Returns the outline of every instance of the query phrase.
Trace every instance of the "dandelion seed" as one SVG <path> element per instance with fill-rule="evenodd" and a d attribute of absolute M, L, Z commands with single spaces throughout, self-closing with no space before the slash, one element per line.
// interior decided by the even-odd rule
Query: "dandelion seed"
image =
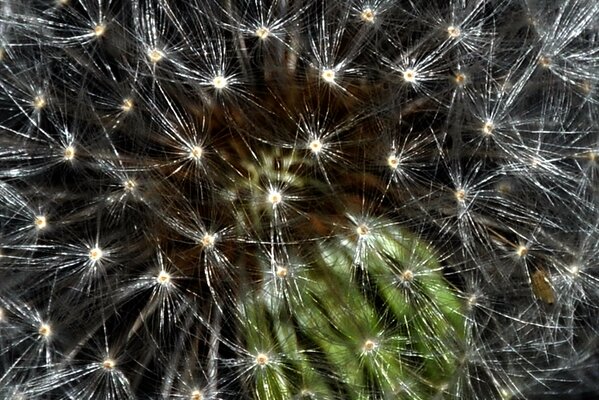
<path fill-rule="evenodd" d="M 136 188 L 137 184 L 134 180 L 129 179 L 123 183 L 123 188 L 124 186 L 125 191 L 130 192 L 134 190 Z"/>
<path fill-rule="evenodd" d="M 38 331 L 39 335 L 46 338 L 50 336 L 52 331 L 50 325 L 45 323 L 42 323 L 39 327 Z"/>
<path fill-rule="evenodd" d="M 407 283 L 411 282 L 414 278 L 414 274 L 413 271 L 409 270 L 406 270 L 401 273 L 400 278 L 403 283 Z"/>
<path fill-rule="evenodd" d="M 416 82 L 417 74 L 415 70 L 413 69 L 406 69 L 403 73 L 403 80 L 409 83 L 414 83 Z"/>
<path fill-rule="evenodd" d="M 494 125 L 493 122 L 489 121 L 485 122 L 485 123 L 482 128 L 482 132 L 486 135 L 488 136 L 492 135 L 494 129 Z"/>
<path fill-rule="evenodd" d="M 370 230 L 365 224 L 360 224 L 356 229 L 356 231 L 359 237 L 361 238 L 365 237 L 369 234 Z"/>
<path fill-rule="evenodd" d="M 288 275 L 288 269 L 285 267 L 278 266 L 275 273 L 277 277 L 281 279 L 285 279 Z"/>
<path fill-rule="evenodd" d="M 331 69 L 326 69 L 322 71 L 321 76 L 321 77 L 325 82 L 330 83 L 334 83 L 335 81 L 335 71 Z"/>
<path fill-rule="evenodd" d="M 270 35 L 270 31 L 267 27 L 263 26 L 262 26 L 255 30 L 255 35 L 262 40 L 264 40 Z"/>
<path fill-rule="evenodd" d="M 580 267 L 577 265 L 572 265 L 568 270 L 570 274 L 574 277 L 578 277 L 580 273 Z"/>
<path fill-rule="evenodd" d="M 278 191 L 270 191 L 267 196 L 267 201 L 273 205 L 273 207 L 282 202 L 282 196 L 280 192 Z"/>
<path fill-rule="evenodd" d="M 308 146 L 312 153 L 317 154 L 322 150 L 323 146 L 322 142 L 318 139 L 314 139 L 316 140 L 311 141 Z"/>
<path fill-rule="evenodd" d="M 164 53 L 161 51 L 155 48 L 148 51 L 148 57 L 153 64 L 155 64 L 162 60 L 164 56 Z"/>
<path fill-rule="evenodd" d="M 96 37 L 100 37 L 104 35 L 106 31 L 106 25 L 102 23 L 100 23 L 95 26 L 94 25 L 93 32 Z"/>
<path fill-rule="evenodd" d="M 366 340 L 363 345 L 362 348 L 365 353 L 369 353 L 373 351 L 377 346 L 377 343 L 371 340 Z"/>
<path fill-rule="evenodd" d="M 227 78 L 221 75 L 220 75 L 213 78 L 211 83 L 213 87 L 220 90 L 220 89 L 224 89 L 228 85 L 228 81 Z"/>
<path fill-rule="evenodd" d="M 116 365 L 114 360 L 113 360 L 109 358 L 103 361 L 101 365 L 102 365 L 102 368 L 108 371 L 110 371 L 114 369 Z"/>
<path fill-rule="evenodd" d="M 525 257 L 528 253 L 528 249 L 526 246 L 520 245 L 516 250 L 516 254 L 521 258 Z"/>
<path fill-rule="evenodd" d="M 4 60 L 5 55 L 5 51 L 3 47 L 0 47 L 0 62 Z"/>
<path fill-rule="evenodd" d="M 94 263 L 100 260 L 103 256 L 103 252 L 99 247 L 95 247 L 91 249 L 90 248 L 88 255 L 89 259 Z"/>
<path fill-rule="evenodd" d="M 203 396 L 201 392 L 199 390 L 195 390 L 191 393 L 190 400 L 203 400 Z"/>
<path fill-rule="evenodd" d="M 212 248 L 214 245 L 216 239 L 215 236 L 207 233 L 202 237 L 201 242 L 202 246 L 205 248 Z"/>
<path fill-rule="evenodd" d="M 256 365 L 263 367 L 267 365 L 269 363 L 269 359 L 267 355 L 263 353 L 259 353 L 255 358 L 255 361 Z"/>
<path fill-rule="evenodd" d="M 393 170 L 397 169 L 397 168 L 399 165 L 399 159 L 394 155 L 392 155 L 387 158 L 387 165 Z"/>
<path fill-rule="evenodd" d="M 466 193 L 464 189 L 459 189 L 455 191 L 454 195 L 457 201 L 462 202 L 464 202 L 466 197 Z"/>
<path fill-rule="evenodd" d="M 47 102 L 44 96 L 40 95 L 39 95 L 35 97 L 32 103 L 34 107 L 36 110 L 40 110 L 44 108 L 47 104 Z"/>
<path fill-rule="evenodd" d="M 541 56 L 538 61 L 540 66 L 546 69 L 552 66 L 552 60 L 550 57 L 546 56 Z"/>
<path fill-rule="evenodd" d="M 41 230 L 45 229 L 47 226 L 47 220 L 45 216 L 36 216 L 34 222 L 36 229 Z"/>
<path fill-rule="evenodd" d="M 536 269 L 531 277 L 531 284 L 535 297 L 550 305 L 555 303 L 555 294 L 553 288 L 552 288 L 550 279 L 546 271 L 540 269 Z"/>
<path fill-rule="evenodd" d="M 64 160 L 69 161 L 73 160 L 75 156 L 75 148 L 71 145 L 70 145 L 66 147 L 63 152 L 63 156 Z"/>
<path fill-rule="evenodd" d="M 447 28 L 447 32 L 449 37 L 453 39 L 454 39 L 460 36 L 461 35 L 461 31 L 460 28 L 452 25 Z"/>
<path fill-rule="evenodd" d="M 165 286 L 171 283 L 171 275 L 167 272 L 163 270 L 157 275 L 156 280 L 157 282 L 162 285 Z"/>
<path fill-rule="evenodd" d="M 365 22 L 370 23 L 374 23 L 375 17 L 375 12 L 370 8 L 365 8 L 360 14 L 360 18 Z"/>
<path fill-rule="evenodd" d="M 125 98 L 127 99 L 124 99 L 122 105 L 121 104 L 121 109 L 125 112 L 129 112 L 133 109 L 134 105 L 133 100 L 129 98 Z"/>
<path fill-rule="evenodd" d="M 457 73 L 456 75 L 455 73 L 453 80 L 455 84 L 459 86 L 463 86 L 466 82 L 467 78 L 465 74 L 461 73 Z"/>
<path fill-rule="evenodd" d="M 203 151 L 202 147 L 198 146 L 194 146 L 190 151 L 189 156 L 191 158 L 197 161 L 198 161 L 202 158 L 203 152 Z"/>

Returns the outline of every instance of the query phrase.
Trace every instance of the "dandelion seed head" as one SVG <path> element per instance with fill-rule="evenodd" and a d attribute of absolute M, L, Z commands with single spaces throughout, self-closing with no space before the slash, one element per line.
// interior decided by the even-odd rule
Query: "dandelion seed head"
<path fill-rule="evenodd" d="M 360 14 L 360 19 L 361 17 L 362 21 L 369 23 L 374 23 L 375 19 L 375 11 L 370 8 L 365 8 Z"/>
<path fill-rule="evenodd" d="M 74 159 L 75 155 L 75 150 L 74 146 L 70 145 L 66 147 L 63 152 L 63 159 L 67 161 L 71 161 Z"/>
<path fill-rule="evenodd" d="M 363 344 L 362 349 L 364 353 L 369 353 L 376 349 L 377 345 L 378 344 L 374 341 L 369 339 L 370 340 L 366 340 Z"/>
<path fill-rule="evenodd" d="M 282 266 L 278 266 L 275 273 L 277 277 L 281 279 L 285 279 L 288 275 L 288 268 Z"/>
<path fill-rule="evenodd" d="M 460 202 L 464 202 L 466 198 L 466 192 L 465 190 L 460 188 L 454 192 L 454 195 L 457 201 Z"/>
<path fill-rule="evenodd" d="M 98 247 L 93 247 L 95 248 L 90 249 L 88 255 L 89 259 L 94 263 L 102 259 L 103 255 L 103 250 Z"/>
<path fill-rule="evenodd" d="M 46 98 L 42 95 L 37 95 L 34 99 L 32 103 L 33 105 L 36 110 L 40 110 L 44 108 L 47 104 Z"/>
<path fill-rule="evenodd" d="M 573 278 L 577 278 L 580 274 L 580 266 L 578 265 L 571 265 L 568 269 L 568 271 Z"/>
<path fill-rule="evenodd" d="M 36 216 L 34 220 L 34 224 L 36 228 L 36 229 L 41 230 L 45 229 L 47 226 L 47 220 L 45 216 L 39 215 L 41 216 Z"/>
<path fill-rule="evenodd" d="M 267 27 L 263 26 L 262 26 L 257 29 L 256 28 L 255 34 L 259 39 L 264 40 L 270 35 L 270 31 Z"/>
<path fill-rule="evenodd" d="M 207 233 L 202 237 L 201 242 L 202 246 L 205 248 L 211 248 L 214 246 L 216 239 L 215 235 L 214 235 Z"/>
<path fill-rule="evenodd" d="M 169 285 L 171 282 L 171 278 L 172 280 L 171 274 L 163 270 L 162 269 L 156 277 L 156 280 L 158 284 L 165 286 Z"/>
<path fill-rule="evenodd" d="M 407 270 L 402 271 L 400 275 L 400 279 L 402 283 L 408 283 L 414 280 L 414 274 L 412 270 L 407 269 Z"/>
<path fill-rule="evenodd" d="M 320 139 L 314 139 L 309 143 L 308 147 L 313 154 L 317 154 L 322 150 L 323 146 L 323 145 Z"/>
<path fill-rule="evenodd" d="M 454 76 L 453 80 L 456 85 L 461 86 L 465 85 L 467 80 L 467 76 L 463 73 L 456 73 Z"/>
<path fill-rule="evenodd" d="M 122 104 L 121 106 L 121 110 L 125 112 L 129 112 L 133 109 L 134 105 L 133 99 L 127 98 L 125 99 L 124 99 Z"/>
<path fill-rule="evenodd" d="M 405 69 L 403 73 L 403 78 L 405 82 L 411 83 L 415 83 L 417 78 L 417 72 L 413 69 Z"/>
<path fill-rule="evenodd" d="M 447 33 L 449 37 L 449 38 L 453 39 L 457 38 L 461 35 L 461 31 L 460 28 L 452 25 L 447 28 Z"/>
<path fill-rule="evenodd" d="M 203 148 L 197 145 L 192 147 L 189 153 L 189 157 L 197 161 L 198 161 L 202 158 L 203 154 Z"/>
<path fill-rule="evenodd" d="M 190 397 L 190 400 L 201 400 L 203 399 L 203 395 L 201 391 L 197 390 L 193 390 Z"/>
<path fill-rule="evenodd" d="M 273 207 L 281 203 L 283 199 L 282 194 L 277 190 L 271 190 L 267 195 L 267 200 L 271 205 L 272 203 Z"/>
<path fill-rule="evenodd" d="M 105 34 L 106 30 L 106 25 L 103 23 L 102 23 L 95 25 L 93 28 L 93 32 L 96 37 L 101 37 Z"/>
<path fill-rule="evenodd" d="M 516 252 L 517 256 L 521 258 L 525 257 L 528 253 L 528 251 L 529 251 L 527 247 L 523 245 L 521 245 L 517 247 Z"/>
<path fill-rule="evenodd" d="M 321 76 L 321 77 L 325 82 L 330 83 L 334 83 L 335 81 L 335 77 L 336 75 L 334 70 L 332 69 L 326 69 L 322 71 Z"/>
<path fill-rule="evenodd" d="M 148 50 L 148 57 L 150 61 L 154 64 L 155 64 L 162 60 L 164 56 L 164 53 L 160 50 L 156 48 L 155 48 Z"/>
<path fill-rule="evenodd" d="M 137 183 L 136 181 L 132 179 L 129 179 L 124 182 L 123 181 L 123 186 L 124 190 L 128 192 L 132 192 L 137 187 Z"/>
<path fill-rule="evenodd" d="M 369 235 L 370 231 L 369 227 L 363 223 L 356 228 L 356 232 L 360 238 L 363 238 Z"/>
<path fill-rule="evenodd" d="M 495 127 L 493 122 L 491 121 L 486 121 L 483 126 L 482 128 L 482 132 L 487 136 L 488 136 L 492 135 Z"/>
<path fill-rule="evenodd" d="M 543 56 L 540 57 L 538 62 L 541 67 L 546 69 L 551 67 L 552 63 L 552 61 L 551 57 L 543 55 Z"/>
<path fill-rule="evenodd" d="M 256 355 L 255 360 L 255 364 L 261 367 L 262 367 L 266 366 L 269 362 L 269 356 L 263 353 L 260 353 Z"/>
<path fill-rule="evenodd" d="M 397 169 L 397 168 L 399 165 L 399 160 L 397 156 L 393 154 L 394 155 L 390 155 L 387 159 L 387 165 L 393 170 Z"/>
<path fill-rule="evenodd" d="M 219 76 L 214 77 L 211 82 L 212 86 L 216 89 L 223 89 L 228 86 L 228 82 L 227 78 L 221 75 L 217 75 Z"/>
<path fill-rule="evenodd" d="M 49 337 L 51 335 L 52 331 L 50 325 L 46 323 L 41 323 L 38 329 L 38 331 L 39 335 L 45 338 Z"/>
<path fill-rule="evenodd" d="M 116 366 L 115 360 L 108 358 L 104 360 L 103 360 L 101 364 L 102 368 L 107 371 L 109 371 L 113 370 Z"/>

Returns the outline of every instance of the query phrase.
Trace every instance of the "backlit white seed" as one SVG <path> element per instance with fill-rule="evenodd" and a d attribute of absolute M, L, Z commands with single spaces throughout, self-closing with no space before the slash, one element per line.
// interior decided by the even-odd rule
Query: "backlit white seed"
<path fill-rule="evenodd" d="M 217 89 L 221 89 L 225 88 L 228 85 L 228 81 L 226 77 L 220 75 L 215 77 L 212 80 L 212 86 Z"/>
<path fill-rule="evenodd" d="M 47 220 L 45 216 L 43 216 L 39 215 L 41 216 L 36 216 L 34 220 L 34 224 L 37 230 L 42 230 L 47 227 Z"/>
<path fill-rule="evenodd" d="M 40 335 L 43 337 L 48 337 L 51 335 L 52 331 L 50 325 L 45 323 L 43 323 L 39 326 L 38 331 L 39 335 Z"/>
<path fill-rule="evenodd" d="M 394 155 L 390 155 L 387 159 L 387 164 L 390 168 L 394 170 L 397 169 L 397 168 L 399 164 L 399 159 Z"/>
<path fill-rule="evenodd" d="M 321 78 L 326 82 L 330 83 L 334 83 L 335 81 L 335 71 L 331 69 L 324 69 L 321 74 Z"/>
<path fill-rule="evenodd" d="M 167 272 L 163 270 L 161 271 L 160 271 L 156 278 L 156 280 L 159 284 L 164 285 L 168 285 L 171 281 L 171 275 Z"/>
<path fill-rule="evenodd" d="M 164 56 L 164 53 L 161 51 L 155 48 L 148 51 L 148 57 L 151 62 L 155 64 L 162 60 Z"/>
<path fill-rule="evenodd" d="M 364 237 L 368 235 L 370 231 L 370 229 L 365 224 L 361 224 L 356 228 L 356 232 L 359 236 L 360 237 Z"/>
<path fill-rule="evenodd" d="M 447 32 L 449 37 L 453 39 L 459 37 L 461 34 L 461 32 L 460 28 L 452 25 L 447 28 Z"/>
<path fill-rule="evenodd" d="M 459 189 L 455 191 L 454 195 L 457 201 L 462 202 L 464 201 L 466 197 L 466 193 L 464 189 Z"/>
<path fill-rule="evenodd" d="M 35 97 L 33 101 L 33 105 L 36 110 L 40 110 L 44 108 L 47 104 L 47 102 L 44 96 L 40 95 L 39 95 Z"/>
<path fill-rule="evenodd" d="M 268 364 L 269 363 L 269 359 L 267 355 L 263 353 L 259 353 L 256 357 L 255 359 L 255 363 L 260 366 L 264 366 Z"/>
<path fill-rule="evenodd" d="M 93 262 L 96 262 L 100 260 L 103 256 L 103 252 L 99 247 L 95 247 L 91 249 L 90 248 L 88 255 L 89 259 Z"/>
<path fill-rule="evenodd" d="M 414 83 L 416 80 L 417 74 L 415 70 L 411 69 L 406 69 L 403 73 L 403 80 L 409 83 Z"/>
<path fill-rule="evenodd" d="M 213 247 L 216 239 L 215 236 L 207 233 L 202 237 L 201 242 L 202 246 L 206 248 L 210 248 Z"/>
<path fill-rule="evenodd" d="M 102 23 L 101 24 L 97 24 L 93 29 L 93 32 L 96 37 L 100 37 L 104 35 L 106 31 L 106 25 Z"/>
<path fill-rule="evenodd" d="M 373 23 L 375 19 L 375 12 L 370 8 L 365 8 L 360 14 L 360 18 L 365 22 L 369 23 Z"/>
<path fill-rule="evenodd" d="M 255 34 L 257 37 L 263 40 L 264 40 L 269 36 L 270 32 L 270 31 L 267 27 L 263 26 L 262 26 L 257 29 L 256 28 Z"/>
<path fill-rule="evenodd" d="M 70 145 L 66 147 L 63 152 L 63 156 L 64 160 L 70 161 L 74 159 L 75 155 L 75 150 L 74 146 Z"/>
<path fill-rule="evenodd" d="M 372 352 L 377 346 L 376 342 L 375 342 L 371 340 L 366 340 L 363 345 L 362 347 L 364 352 Z"/>
<path fill-rule="evenodd" d="M 203 154 L 203 150 L 202 147 L 198 146 L 194 146 L 190 151 L 189 155 L 191 159 L 199 160 L 201 159 Z"/>
<path fill-rule="evenodd" d="M 125 112 L 129 112 L 133 109 L 134 105 L 133 99 L 127 98 L 125 100 L 124 98 L 122 105 L 121 104 L 121 109 Z"/>
<path fill-rule="evenodd" d="M 199 390 L 195 390 L 191 393 L 190 400 L 203 400 L 203 396 L 201 392 Z"/>
<path fill-rule="evenodd" d="M 276 191 L 270 191 L 267 196 L 267 201 L 273 205 L 274 206 L 282 202 L 282 196 L 280 192 L 275 190 Z"/>
<path fill-rule="evenodd" d="M 518 257 L 525 257 L 528 253 L 528 249 L 526 246 L 520 245 L 516 250 L 516 255 L 517 253 Z"/>
<path fill-rule="evenodd" d="M 487 136 L 492 134 L 495 128 L 493 122 L 489 121 L 488 121 L 486 122 L 485 122 L 482 128 L 482 132 Z"/>
<path fill-rule="evenodd" d="M 318 139 L 315 139 L 310 142 L 308 147 L 312 153 L 317 154 L 321 151 L 323 146 L 322 142 Z"/>
<path fill-rule="evenodd" d="M 104 368 L 106 370 L 112 370 L 114 369 L 116 365 L 115 361 L 109 358 L 107 359 L 105 359 L 102 363 L 102 368 Z"/>

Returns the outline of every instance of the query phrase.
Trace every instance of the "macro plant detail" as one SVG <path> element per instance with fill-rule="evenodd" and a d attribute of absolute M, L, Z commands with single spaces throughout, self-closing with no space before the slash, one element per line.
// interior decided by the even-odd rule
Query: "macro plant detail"
<path fill-rule="evenodd" d="M 599 336 L 599 106 L 599 5 L 593 0 L 434 0 L 304 1 L 282 0 L 0 0 L 0 399 L 500 399 L 592 398 L 598 394 Z"/>

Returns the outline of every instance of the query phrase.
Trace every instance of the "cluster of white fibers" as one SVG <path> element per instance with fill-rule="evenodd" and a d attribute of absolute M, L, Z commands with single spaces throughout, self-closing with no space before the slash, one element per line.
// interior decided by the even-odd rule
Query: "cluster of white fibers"
<path fill-rule="evenodd" d="M 593 0 L 29 0 L 0 0 L 0 399 L 356 399 L 566 399 L 599 397 L 599 48 L 599 3 Z"/>

